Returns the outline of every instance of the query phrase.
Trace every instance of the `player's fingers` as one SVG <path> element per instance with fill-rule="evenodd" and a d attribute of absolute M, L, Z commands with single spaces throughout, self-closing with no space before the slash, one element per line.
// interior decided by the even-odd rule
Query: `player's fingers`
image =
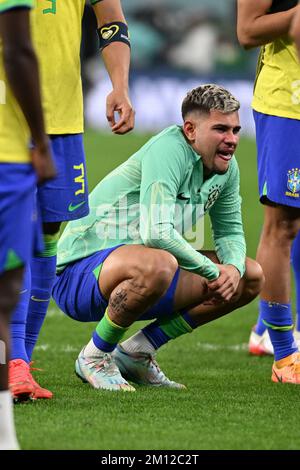
<path fill-rule="evenodd" d="M 234 294 L 233 292 L 229 292 L 228 294 L 224 294 L 223 298 L 225 302 L 229 302 L 232 298 Z"/>
<path fill-rule="evenodd" d="M 227 289 L 222 291 L 222 293 L 219 293 L 220 297 L 225 301 L 229 301 L 232 297 L 234 293 L 234 289 L 233 291 L 232 287 L 228 287 Z"/>
<path fill-rule="evenodd" d="M 38 183 L 39 185 L 55 177 L 57 173 L 56 172 L 56 168 L 49 151 L 44 152 L 40 152 L 37 148 L 31 149 L 31 155 L 32 163 L 37 175 Z"/>
<path fill-rule="evenodd" d="M 116 124 L 111 128 L 114 133 L 118 133 L 123 134 L 133 129 L 134 125 L 134 113 L 132 109 L 132 108 L 127 107 L 123 109 L 122 108 L 121 113 L 119 110 L 120 116 L 120 118 Z"/>
<path fill-rule="evenodd" d="M 106 108 L 106 117 L 108 122 L 110 126 L 110 127 L 114 127 L 116 123 L 115 122 L 115 114 L 114 116 L 115 109 L 114 105 L 108 100 L 107 99 Z"/>
<path fill-rule="evenodd" d="M 208 283 L 208 286 L 210 290 L 216 291 L 223 286 L 226 281 L 226 279 L 224 275 L 222 273 L 217 279 Z"/>
<path fill-rule="evenodd" d="M 133 126 L 126 123 L 124 123 L 124 125 L 120 127 L 120 128 L 116 130 L 112 129 L 112 130 L 115 134 L 122 135 L 120 134 L 125 134 L 133 129 Z"/>
<path fill-rule="evenodd" d="M 226 281 L 220 285 L 220 286 L 214 291 L 220 295 L 222 295 L 225 291 L 231 287 L 231 283 L 228 281 Z"/>
<path fill-rule="evenodd" d="M 230 287 L 226 289 L 221 291 L 222 292 L 216 292 L 217 295 L 224 300 L 228 301 L 228 297 L 230 297 L 231 298 L 234 293 L 234 290 Z"/>
<path fill-rule="evenodd" d="M 117 122 L 116 121 L 113 127 L 112 125 L 112 131 L 115 132 L 119 131 L 122 127 L 126 126 L 127 118 L 127 116 L 125 116 L 121 114 L 121 115 Z"/>

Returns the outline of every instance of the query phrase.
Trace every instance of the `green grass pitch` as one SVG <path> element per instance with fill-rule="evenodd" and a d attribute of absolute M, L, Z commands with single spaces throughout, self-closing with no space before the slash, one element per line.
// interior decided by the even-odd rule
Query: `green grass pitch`
<path fill-rule="evenodd" d="M 15 405 L 15 417 L 21 449 L 105 449 L 109 450 L 212 449 L 300 449 L 299 417 L 297 412 L 299 392 L 298 386 L 274 384 L 270 381 L 272 357 L 254 358 L 248 356 L 246 347 L 250 329 L 255 322 L 257 311 L 257 300 L 250 305 L 169 344 L 159 352 L 158 361 L 169 377 L 187 385 L 187 391 L 162 390 L 138 386 L 136 393 L 126 393 L 100 392 L 81 382 L 74 374 L 74 362 L 82 346 L 89 340 L 94 324 L 79 324 L 66 317 L 52 304 L 48 314 L 34 356 L 36 366 L 45 370 L 34 375 L 40 383 L 54 392 L 54 400 Z M 145 141 L 148 136 L 127 135 L 122 137 L 103 135 L 88 130 L 85 137 L 90 189 L 109 171 L 123 161 Z M 257 199 L 256 160 L 254 141 L 242 139 L 237 154 L 241 172 L 241 186 L 244 220 L 249 256 L 254 256 L 262 220 L 262 212 Z M 207 234 L 207 247 L 212 245 Z M 131 332 L 139 327 L 133 326 Z"/>

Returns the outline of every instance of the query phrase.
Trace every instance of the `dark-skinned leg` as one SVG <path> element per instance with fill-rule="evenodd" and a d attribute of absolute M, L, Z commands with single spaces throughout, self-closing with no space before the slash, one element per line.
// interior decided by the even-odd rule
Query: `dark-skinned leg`
<path fill-rule="evenodd" d="M 290 266 L 291 250 L 292 243 L 298 232 L 300 227 L 299 222 L 300 213 L 299 209 L 268 203 L 264 209 L 264 223 L 257 251 L 257 260 L 261 265 L 265 274 L 266 280 L 265 285 L 260 295 L 259 314 L 256 324 L 251 333 L 249 341 L 249 352 L 255 355 L 274 354 L 273 346 L 270 344 L 268 334 L 264 334 L 267 328 L 265 321 L 269 323 L 275 322 L 276 326 L 280 327 L 292 326 L 292 315 L 290 302 L 291 292 Z M 292 346 L 293 340 L 291 331 L 284 331 L 280 336 L 279 329 L 275 336 L 275 343 L 279 340 L 278 347 L 276 347 L 275 358 L 280 359 L 294 352 L 294 348 Z M 270 311 L 269 302 L 274 305 Z"/>
<path fill-rule="evenodd" d="M 10 355 L 10 338 L 9 323 L 12 312 L 18 301 L 20 289 L 22 284 L 23 268 L 19 268 L 5 272 L 0 277 L 0 443 L 0 449 L 17 449 L 18 445 L 16 437 L 13 419 L 12 398 L 8 388 L 8 363 Z"/>
<path fill-rule="evenodd" d="M 47 312 L 51 296 L 52 289 L 55 277 L 57 245 L 60 223 L 43 223 L 44 243 L 44 249 L 42 253 L 33 257 L 29 266 L 27 266 L 24 278 L 20 301 L 12 317 L 11 323 L 12 345 L 12 359 L 10 363 L 14 368 L 18 367 L 20 379 L 17 388 L 12 390 L 17 400 L 19 395 L 24 396 L 26 391 L 31 383 L 31 396 L 36 399 L 43 398 L 52 398 L 53 393 L 39 386 L 30 373 L 29 365 L 34 347 Z"/>
<path fill-rule="evenodd" d="M 300 368 L 298 364 L 298 349 L 293 337 L 293 322 L 290 297 L 291 297 L 290 259 L 291 255 L 291 246 L 300 229 L 300 209 L 279 205 L 265 206 L 265 216 L 263 229 L 257 253 L 257 259 L 264 271 L 266 279 L 265 285 L 261 293 L 260 306 L 260 312 L 263 322 L 267 326 L 269 335 L 274 349 L 274 362 L 272 372 L 272 380 L 276 382 L 286 382 L 300 384 Z"/>

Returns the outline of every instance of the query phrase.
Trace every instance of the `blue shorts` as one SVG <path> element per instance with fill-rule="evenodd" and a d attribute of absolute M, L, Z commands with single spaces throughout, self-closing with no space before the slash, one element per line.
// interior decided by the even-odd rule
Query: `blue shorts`
<path fill-rule="evenodd" d="M 51 145 L 58 175 L 57 177 L 38 188 L 38 198 L 43 222 L 59 222 L 73 220 L 81 218 L 85 216 L 89 213 L 88 202 L 88 191 L 83 143 L 83 138 L 82 134 L 75 134 L 73 135 L 64 135 L 50 136 Z"/>
<path fill-rule="evenodd" d="M 104 314 L 108 304 L 107 300 L 103 296 L 100 290 L 98 282 L 99 272 L 99 267 L 105 260 L 111 252 L 115 250 L 118 246 L 111 248 L 102 250 L 88 257 L 75 262 L 67 266 L 56 278 L 53 289 L 52 295 L 59 308 L 70 317 L 77 321 L 84 322 L 100 321 Z M 159 318 L 173 314 L 173 306 L 174 296 L 178 280 L 179 273 L 178 269 L 168 290 L 164 296 L 152 307 L 147 310 L 139 319 L 140 320 Z"/>
<path fill-rule="evenodd" d="M 256 128 L 256 137 L 258 160 L 258 178 L 260 199 L 262 203 L 268 203 L 270 201 L 278 204 L 300 208 L 300 148 L 299 144 L 300 126 L 300 120 L 298 120 L 267 115 L 253 111 Z"/>
<path fill-rule="evenodd" d="M 11 269 L 24 265 L 30 261 L 34 252 L 39 252 L 43 250 L 43 246 L 41 230 L 41 222 L 37 214 L 36 201 L 36 174 L 30 164 L 12 164 L 0 163 L 0 248 L 0 274 Z"/>

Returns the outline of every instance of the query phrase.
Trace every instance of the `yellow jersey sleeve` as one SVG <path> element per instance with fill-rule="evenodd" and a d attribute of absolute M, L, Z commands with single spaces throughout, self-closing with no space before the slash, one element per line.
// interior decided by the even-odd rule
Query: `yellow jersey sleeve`
<path fill-rule="evenodd" d="M 10 88 L 4 69 L 2 49 L 1 38 L 0 41 L 0 162 L 5 163 L 26 163 L 30 161 L 29 146 L 29 141 L 30 135 L 26 120 Z M 0 0 L 0 14 L 12 8 L 19 7 L 32 7 L 33 0 Z"/>
<path fill-rule="evenodd" d="M 252 103 L 252 107 L 257 111 L 265 114 L 294 119 L 300 119 L 300 66 L 295 45 L 291 38 L 285 37 L 276 40 L 262 47 L 260 56 L 258 62 L 257 73 L 254 91 L 254 97 Z"/>
<path fill-rule="evenodd" d="M 83 132 L 83 102 L 81 76 L 80 61 L 81 25 L 85 2 L 84 0 L 35 0 L 35 7 L 32 13 L 32 26 L 34 43 L 39 60 L 42 89 L 43 104 L 46 124 L 47 134 L 73 134 Z"/>

